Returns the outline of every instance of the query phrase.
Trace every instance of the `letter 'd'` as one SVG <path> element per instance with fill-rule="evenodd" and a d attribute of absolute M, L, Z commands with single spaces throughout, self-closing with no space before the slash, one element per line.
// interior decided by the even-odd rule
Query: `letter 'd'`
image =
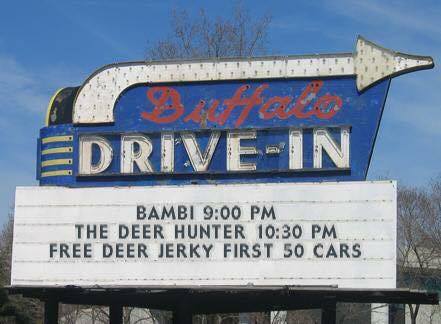
<path fill-rule="evenodd" d="M 110 144 L 105 138 L 98 136 L 81 136 L 79 140 L 79 174 L 86 175 L 97 174 L 102 172 L 108 168 L 112 160 L 113 156 L 113 152 L 112 148 Z M 99 151 L 99 158 L 98 162 L 94 163 L 92 159 L 93 147 L 94 145 L 98 147 Z"/>

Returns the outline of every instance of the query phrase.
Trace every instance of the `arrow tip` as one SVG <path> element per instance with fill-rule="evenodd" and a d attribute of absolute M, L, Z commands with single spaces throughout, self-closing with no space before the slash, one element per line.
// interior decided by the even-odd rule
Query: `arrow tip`
<path fill-rule="evenodd" d="M 382 80 L 418 70 L 429 69 L 434 67 L 433 57 L 427 56 L 412 55 L 393 51 L 382 47 L 358 35 L 356 46 L 356 51 L 354 54 L 354 71 L 357 76 L 357 90 L 362 91 Z"/>

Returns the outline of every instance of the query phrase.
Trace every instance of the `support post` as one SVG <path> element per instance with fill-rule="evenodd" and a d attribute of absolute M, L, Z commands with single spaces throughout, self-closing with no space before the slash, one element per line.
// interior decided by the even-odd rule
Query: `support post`
<path fill-rule="evenodd" d="M 173 312 L 173 319 L 172 323 L 175 324 L 190 324 L 192 323 L 193 313 L 189 305 L 183 304 L 177 307 Z"/>
<path fill-rule="evenodd" d="M 49 299 L 44 302 L 44 324 L 57 324 L 58 322 L 58 300 L 54 299 Z"/>
<path fill-rule="evenodd" d="M 122 305 L 114 304 L 109 306 L 109 314 L 110 324 L 122 324 L 123 322 L 123 307 Z"/>
<path fill-rule="evenodd" d="M 336 324 L 336 301 L 334 300 L 329 300 L 322 304 L 321 324 Z"/>

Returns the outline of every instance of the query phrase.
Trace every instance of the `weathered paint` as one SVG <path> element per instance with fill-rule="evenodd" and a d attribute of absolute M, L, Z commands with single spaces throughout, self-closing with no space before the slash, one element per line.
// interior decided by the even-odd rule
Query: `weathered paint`
<path fill-rule="evenodd" d="M 40 179 L 41 185 L 96 186 L 125 185 L 143 185 L 189 183 L 273 182 L 335 180 L 365 180 L 390 80 L 383 81 L 361 93 L 357 91 L 353 77 L 332 79 L 300 80 L 258 80 L 150 85 L 138 85 L 121 94 L 115 108 L 115 123 L 101 126 L 85 125 L 59 125 L 43 128 L 40 135 L 42 153 L 52 150 L 52 154 L 41 154 L 41 161 L 73 158 L 73 164 L 68 166 L 52 165 L 40 166 L 42 172 L 71 169 L 73 176 L 45 177 Z M 94 176 L 83 177 L 79 173 L 79 137 L 88 135 L 97 135 L 106 139 L 114 150 L 111 165 L 103 172 Z M 153 172 L 147 173 L 135 172 L 131 175 L 121 175 L 121 134 L 143 134 L 151 140 L 153 148 L 150 158 Z M 340 145 L 340 130 L 347 127 L 350 137 L 350 160 L 347 168 L 339 168 L 324 153 L 321 168 L 314 164 L 314 149 L 313 137 L 314 129 L 326 127 L 336 145 Z M 255 171 L 231 172 L 227 169 L 227 133 L 239 129 L 256 129 L 256 140 L 244 140 L 242 145 L 255 147 L 257 154 L 242 159 L 256 163 Z M 186 132 L 192 131 L 201 151 L 205 150 L 210 134 L 217 129 L 222 131 L 208 169 L 203 172 L 195 172 L 182 138 Z M 302 130 L 302 169 L 291 168 L 289 154 L 290 130 Z M 161 167 L 161 156 L 165 153 L 161 148 L 161 134 L 170 133 L 173 137 L 173 173 Z M 73 136 L 73 142 L 58 142 L 47 139 L 56 136 Z M 207 103 L 206 109 L 217 101 L 216 109 L 212 114 L 199 108 L 201 101 Z M 168 96 L 173 93 L 180 100 L 170 107 L 173 102 Z M 282 109 L 280 105 L 267 105 L 284 99 L 286 104 Z M 277 147 L 277 153 L 267 147 Z M 225 116 L 221 120 L 212 116 Z M 145 118 L 147 114 L 156 118 Z M 164 121 L 164 117 L 174 116 Z M 74 152 L 68 152 L 71 146 Z M 149 97 L 149 90 L 154 92 Z"/>
<path fill-rule="evenodd" d="M 41 185 L 56 185 L 77 187 L 100 186 L 214 183 L 334 181 L 362 180 L 366 177 L 391 78 L 400 74 L 434 67 L 433 58 L 403 54 L 386 49 L 358 37 L 355 53 L 236 59 L 204 60 L 168 62 L 129 62 L 109 65 L 95 72 L 78 88 L 65 88 L 48 111 L 54 121 L 41 130 L 38 146 L 37 173 Z M 82 143 L 90 137 L 108 148 L 105 163 L 93 168 L 94 163 L 102 162 L 97 145 Z M 80 157 L 80 144 L 90 155 Z M 328 144 L 316 140 L 320 135 Z M 242 136 L 243 145 L 237 140 L 236 136 Z M 146 151 L 136 150 L 141 144 Z M 73 136 L 68 142 L 64 136 Z M 210 142 L 214 135 L 217 141 Z"/>
<path fill-rule="evenodd" d="M 355 53 L 307 55 L 257 58 L 200 60 L 169 62 L 132 62 L 113 64 L 103 67 L 91 75 L 80 89 L 73 106 L 73 123 L 80 123 L 93 124 L 115 122 L 113 109 L 120 93 L 133 86 L 142 83 L 242 80 L 245 79 L 314 78 L 323 77 L 355 76 L 356 80 L 357 91 L 363 91 L 378 82 L 404 73 L 433 67 L 433 61 L 431 57 L 403 54 L 386 49 L 358 36 Z"/>

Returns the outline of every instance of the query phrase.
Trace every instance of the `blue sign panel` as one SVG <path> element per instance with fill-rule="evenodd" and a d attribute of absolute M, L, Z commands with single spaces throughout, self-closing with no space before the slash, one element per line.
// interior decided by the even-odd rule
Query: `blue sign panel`
<path fill-rule="evenodd" d="M 130 87 L 119 96 L 114 108 L 114 122 L 110 124 L 92 125 L 59 124 L 41 128 L 39 143 L 38 177 L 42 185 L 98 186 L 212 183 L 259 182 L 348 181 L 365 180 L 389 85 L 390 78 L 380 82 L 361 93 L 357 90 L 354 76 L 343 77 L 306 79 L 278 79 L 235 81 L 195 82 L 159 84 L 141 84 Z"/>
<path fill-rule="evenodd" d="M 252 128 L 309 127 L 337 125 L 363 124 L 369 121 L 377 121 L 387 92 L 388 80 L 382 83 L 362 95 L 358 93 L 353 77 L 325 80 L 292 80 L 242 81 L 207 83 L 192 83 L 161 86 L 140 85 L 131 88 L 121 95 L 115 107 L 115 129 L 122 131 L 158 131 L 169 130 L 173 131 L 186 130 Z"/>

